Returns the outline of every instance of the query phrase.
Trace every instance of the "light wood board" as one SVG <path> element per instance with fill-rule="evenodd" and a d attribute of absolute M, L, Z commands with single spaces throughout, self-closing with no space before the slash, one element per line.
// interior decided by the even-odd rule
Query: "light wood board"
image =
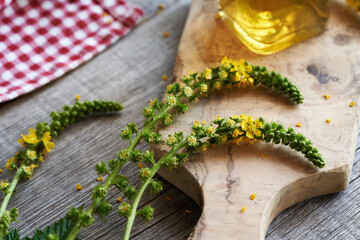
<path fill-rule="evenodd" d="M 222 22 L 215 20 L 216 8 L 216 1 L 208 0 L 195 0 L 192 5 L 179 47 L 174 73 L 174 80 L 179 81 L 180 77 L 191 70 L 200 71 L 209 66 L 217 65 L 224 55 L 234 59 L 244 58 L 252 64 L 264 65 L 286 76 L 299 87 L 305 98 L 304 104 L 298 105 L 291 104 L 287 98 L 265 88 L 239 89 L 224 90 L 194 104 L 186 114 L 178 117 L 173 126 L 159 130 L 163 136 L 181 129 L 188 133 L 194 120 L 212 120 L 214 115 L 230 116 L 234 114 L 247 113 L 255 117 L 263 116 L 268 121 L 276 121 L 293 128 L 299 121 L 303 127 L 295 129 L 310 139 L 323 155 L 327 166 L 323 170 L 314 167 L 300 154 L 286 147 L 262 143 L 251 145 L 236 146 L 224 145 L 213 148 L 204 153 L 193 155 L 183 168 L 171 171 L 162 168 L 160 174 L 194 199 L 203 209 L 203 213 L 190 238 L 195 239 L 264 239 L 268 227 L 273 218 L 285 209 L 303 200 L 316 196 L 343 190 L 348 184 L 352 168 L 357 134 L 357 106 L 349 107 L 350 102 L 357 100 L 359 94 L 360 52 L 360 18 L 341 2 L 331 2 L 331 15 L 328 28 L 324 34 L 302 43 L 276 54 L 264 57 L 250 53 L 231 33 Z M 167 149 L 163 146 L 154 146 L 159 158 Z M 253 202 L 249 198 L 254 192 L 258 195 Z M 324 93 L 332 96 L 327 101 L 323 97 Z M 246 207 L 246 213 L 241 213 L 241 207 Z M 326 123 L 327 118 L 331 118 L 331 123 Z M 261 157 L 259 153 L 264 153 L 266 157 Z"/>

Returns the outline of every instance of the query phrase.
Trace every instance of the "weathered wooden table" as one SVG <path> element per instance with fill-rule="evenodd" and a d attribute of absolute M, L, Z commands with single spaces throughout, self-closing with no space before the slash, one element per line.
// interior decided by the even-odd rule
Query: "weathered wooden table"
<path fill-rule="evenodd" d="M 30 181 L 20 183 L 17 188 L 18 192 L 11 200 L 10 206 L 17 206 L 20 212 L 19 223 L 12 224 L 19 229 L 22 236 L 31 234 L 37 226 L 42 228 L 65 215 L 71 206 L 90 205 L 90 191 L 96 184 L 95 164 L 101 160 L 113 158 L 120 149 L 126 147 L 127 143 L 120 141 L 119 132 L 128 122 L 133 121 L 138 124 L 142 124 L 142 110 L 147 104 L 149 99 L 156 97 L 161 98 L 167 84 L 160 79 L 163 74 L 171 76 L 178 45 L 190 5 L 191 1 L 168 0 L 160 2 L 155 0 L 131 0 L 143 7 L 146 13 L 146 19 L 132 32 L 94 59 L 59 79 L 36 91 L 4 104 L 0 105 L 0 149 L 2 165 L 18 150 L 16 141 L 21 133 L 25 133 L 39 121 L 49 120 L 48 114 L 53 110 L 60 110 L 62 105 L 73 103 L 77 94 L 81 95 L 83 99 L 104 99 L 120 101 L 125 107 L 121 114 L 95 117 L 86 119 L 67 129 L 56 140 L 56 147 L 36 171 L 33 177 Z M 356 150 L 352 176 L 348 187 L 344 192 L 314 198 L 298 204 L 288 209 L 274 219 L 267 233 L 267 239 L 360 239 L 360 153 L 358 145 Z M 144 223 L 140 220 L 136 221 L 132 235 L 133 239 L 186 239 L 192 230 L 200 216 L 201 210 L 192 200 L 179 190 L 163 180 L 165 189 L 161 194 L 152 196 L 146 195 L 140 205 L 151 204 L 155 209 L 154 219 L 149 223 Z M 125 219 L 119 217 L 115 208 L 106 221 L 98 220 L 79 236 L 83 239 L 119 239 L 125 227 Z M 136 166 L 130 165 L 125 167 L 125 174 L 135 181 L 137 177 Z M 109 191 L 109 201 L 115 203 L 119 193 L 115 191 Z M 165 4 L 165 10 L 161 13 L 157 12 L 159 3 Z M 83 186 L 83 190 L 78 192 L 74 186 L 79 183 Z M 162 37 L 165 30 L 172 34 L 167 38 Z M 2 173 L 2 178 L 7 178 L 6 174 Z M 185 210 L 192 210 L 187 214 Z"/>

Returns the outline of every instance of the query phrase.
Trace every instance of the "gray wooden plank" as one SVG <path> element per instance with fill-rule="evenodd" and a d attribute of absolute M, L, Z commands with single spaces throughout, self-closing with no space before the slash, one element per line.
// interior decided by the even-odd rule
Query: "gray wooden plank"
<path fill-rule="evenodd" d="M 29 234 L 37 227 L 44 227 L 66 213 L 70 206 L 89 205 L 91 188 L 96 184 L 94 166 L 96 162 L 114 157 L 120 149 L 126 147 L 127 143 L 121 142 L 118 133 L 130 120 L 142 125 L 142 110 L 152 97 L 161 97 L 167 84 L 160 79 L 163 74 L 171 76 L 178 44 L 188 11 L 189 2 L 168 1 L 169 5 L 162 14 L 149 18 L 128 35 L 93 60 L 59 79 L 38 90 L 3 105 L 1 109 L 0 129 L 0 149 L 4 163 L 18 149 L 16 142 L 20 133 L 24 133 L 38 121 L 48 120 L 48 113 L 64 104 L 72 104 L 77 93 L 84 99 L 108 99 L 121 101 L 126 107 L 121 114 L 103 117 L 99 116 L 83 120 L 74 127 L 70 127 L 56 139 L 56 147 L 36 172 L 32 180 L 20 183 L 18 187 L 18 193 L 12 200 L 10 206 L 19 207 L 20 214 L 19 223 L 12 225 L 19 228 L 21 235 Z M 156 230 L 156 226 L 163 226 L 157 223 L 164 219 L 172 225 L 172 229 L 177 230 L 161 236 L 166 238 L 180 232 L 187 237 L 200 214 L 200 210 L 191 199 L 164 181 L 165 192 L 161 195 L 143 198 L 142 205 L 149 202 L 157 209 L 154 220 L 150 225 L 137 221 L 134 227 L 134 234 L 141 238 L 141 231 L 149 228 L 147 232 Z M 97 220 L 95 224 L 79 235 L 84 239 L 117 239 L 124 229 L 124 219 L 120 219 L 115 209 L 106 221 Z M 137 169 L 133 166 L 127 166 L 123 172 L 133 179 L 137 179 Z M 185 222 L 178 221 L 184 214 L 184 209 L 192 209 L 193 220 Z M 109 201 L 114 203 L 119 194 L 114 190 L 109 193 Z M 83 184 L 84 189 L 78 193 L 74 188 L 77 183 Z M 171 32 L 171 36 L 165 39 L 162 35 L 165 30 Z M 168 195 L 174 196 L 172 201 L 165 200 Z"/>

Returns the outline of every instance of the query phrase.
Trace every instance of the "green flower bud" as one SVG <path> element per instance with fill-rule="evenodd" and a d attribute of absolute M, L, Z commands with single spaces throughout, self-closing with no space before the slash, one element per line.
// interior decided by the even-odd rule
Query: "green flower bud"
<path fill-rule="evenodd" d="M 156 144 L 161 142 L 162 141 L 161 136 L 161 134 L 159 133 L 157 133 L 149 131 L 145 133 L 144 134 L 144 140 L 149 143 L 154 143 Z"/>
<path fill-rule="evenodd" d="M 153 216 L 154 210 L 152 207 L 148 206 L 144 207 L 143 209 L 138 211 L 137 214 L 138 215 L 140 215 L 145 222 L 146 220 L 146 222 L 151 220 Z"/>
<path fill-rule="evenodd" d="M 133 133 L 137 133 L 138 131 L 137 126 L 134 122 L 130 122 L 127 126 L 131 131 Z"/>
<path fill-rule="evenodd" d="M 181 114 L 186 112 L 188 111 L 188 107 L 187 104 L 180 102 L 178 102 L 176 107 L 177 111 L 177 113 L 181 113 Z"/>
<path fill-rule="evenodd" d="M 145 118 L 150 118 L 154 116 L 154 108 L 151 106 L 147 107 L 146 107 L 143 112 L 143 114 Z"/>
<path fill-rule="evenodd" d="M 136 189 L 132 186 L 129 186 L 125 189 L 124 194 L 129 200 L 132 200 L 136 193 Z"/>
<path fill-rule="evenodd" d="M 174 118 L 171 114 L 167 113 L 163 116 L 162 121 L 165 126 L 169 126 L 170 125 L 174 122 Z"/>
<path fill-rule="evenodd" d="M 168 139 L 165 141 L 166 143 L 169 147 L 173 147 L 177 142 L 177 141 L 176 137 L 172 135 L 168 135 Z"/>
<path fill-rule="evenodd" d="M 113 185 L 121 191 L 122 191 L 128 186 L 129 182 L 128 178 L 123 175 L 118 175 L 113 179 L 111 184 Z"/>
<path fill-rule="evenodd" d="M 162 191 L 163 190 L 163 186 L 161 182 L 160 181 L 152 180 L 149 185 L 150 193 L 152 194 L 156 194 Z"/>
<path fill-rule="evenodd" d="M 104 219 L 104 217 L 105 217 L 109 214 L 112 209 L 112 205 L 107 202 L 108 201 L 103 200 L 98 206 L 95 211 L 95 212 L 100 218 Z"/>
<path fill-rule="evenodd" d="M 111 159 L 108 161 L 108 165 L 111 171 L 112 170 L 113 171 L 118 163 L 120 161 L 117 159 Z"/>
<path fill-rule="evenodd" d="M 166 167 L 171 170 L 171 169 L 175 168 L 179 166 L 179 160 L 177 156 L 173 156 L 170 158 L 166 159 L 165 164 Z"/>
<path fill-rule="evenodd" d="M 133 150 L 130 155 L 130 160 L 134 163 L 138 163 L 136 162 L 142 161 L 143 156 L 141 152 L 142 151 L 137 150 Z"/>
<path fill-rule="evenodd" d="M 127 202 L 123 202 L 119 205 L 118 210 L 120 216 L 124 216 L 127 217 L 129 213 L 130 209 L 130 204 L 126 203 Z"/>
<path fill-rule="evenodd" d="M 147 163 L 152 163 L 154 166 L 155 162 L 154 157 L 154 153 L 148 150 L 144 153 L 143 158 L 144 162 Z"/>
<path fill-rule="evenodd" d="M 95 169 L 96 170 L 98 175 L 110 174 L 108 173 L 110 173 L 106 166 L 106 163 L 104 161 L 100 161 L 102 162 L 96 164 Z"/>
<path fill-rule="evenodd" d="M 129 156 L 129 154 L 127 150 L 124 149 L 122 150 L 117 154 L 117 158 L 122 161 L 127 159 Z"/>
<path fill-rule="evenodd" d="M 127 140 L 131 140 L 132 132 L 132 131 L 129 127 L 125 127 L 127 128 L 121 130 L 121 134 L 120 135 L 122 139 Z"/>
<path fill-rule="evenodd" d="M 23 170 L 22 174 L 21 176 L 25 179 L 30 179 L 32 176 L 33 172 L 33 168 L 30 166 L 22 166 Z"/>
<path fill-rule="evenodd" d="M 99 186 L 94 187 L 92 195 L 93 200 L 94 199 L 101 198 L 101 199 L 105 198 L 107 194 L 107 190 L 101 185 L 97 185 Z"/>
<path fill-rule="evenodd" d="M 139 177 L 140 179 L 145 180 L 149 178 L 151 173 L 151 170 L 148 168 L 141 168 L 140 170 Z"/>

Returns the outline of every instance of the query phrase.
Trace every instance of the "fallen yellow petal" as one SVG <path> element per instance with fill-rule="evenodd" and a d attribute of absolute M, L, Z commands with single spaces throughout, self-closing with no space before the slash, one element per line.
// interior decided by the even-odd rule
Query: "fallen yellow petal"
<path fill-rule="evenodd" d="M 256 198 L 257 194 L 251 194 L 250 196 L 250 200 L 254 200 Z"/>
<path fill-rule="evenodd" d="M 76 190 L 80 191 L 81 189 L 82 191 L 82 186 L 79 184 L 76 185 Z"/>

